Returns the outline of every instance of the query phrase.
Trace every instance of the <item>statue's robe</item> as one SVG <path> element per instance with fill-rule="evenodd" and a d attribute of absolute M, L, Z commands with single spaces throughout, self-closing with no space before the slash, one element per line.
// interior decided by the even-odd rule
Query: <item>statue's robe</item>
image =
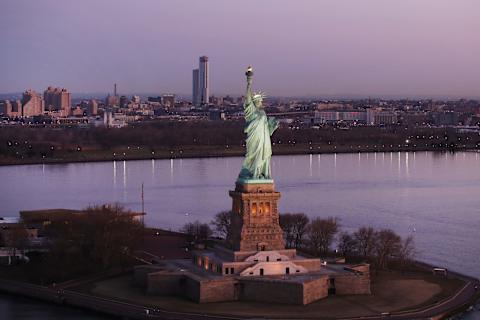
<path fill-rule="evenodd" d="M 254 103 L 252 97 L 248 97 L 251 99 L 246 99 L 244 108 L 246 124 L 244 132 L 247 134 L 246 143 L 246 154 L 242 169 L 238 178 L 249 179 L 270 179 L 270 161 L 272 153 L 271 142 L 270 136 L 276 128 L 274 118 L 270 122 L 263 108 L 257 108 Z"/>

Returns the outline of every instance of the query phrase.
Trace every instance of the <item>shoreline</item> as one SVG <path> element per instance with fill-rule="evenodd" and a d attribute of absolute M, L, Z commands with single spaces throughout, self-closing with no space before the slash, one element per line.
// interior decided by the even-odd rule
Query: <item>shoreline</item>
<path fill-rule="evenodd" d="M 140 152 L 124 156 L 114 156 L 109 149 L 108 154 L 99 154 L 95 152 L 86 157 L 84 153 L 77 157 L 48 158 L 44 159 L 26 159 L 0 158 L 0 167 L 5 166 L 28 165 L 53 164 L 87 163 L 96 162 L 127 161 L 150 160 L 182 159 L 203 158 L 216 158 L 239 157 L 244 156 L 245 148 L 231 148 L 227 150 L 221 146 L 213 148 L 209 148 L 178 150 L 161 150 L 156 152 L 153 156 L 150 153 Z M 274 148 L 273 152 L 273 156 L 297 155 L 322 154 L 346 154 L 369 153 L 414 152 L 437 152 L 441 153 L 450 152 L 480 152 L 479 148 L 471 147 L 451 149 L 445 148 L 413 148 L 409 147 L 393 148 L 366 148 L 356 149 L 349 147 L 329 147 L 317 148 L 309 146 L 300 146 L 288 148 Z"/>
<path fill-rule="evenodd" d="M 81 292 L 74 290 L 62 289 L 61 284 L 55 288 L 36 285 L 25 282 L 4 279 L 0 279 L 0 291 L 10 294 L 23 296 L 47 303 L 83 309 L 107 315 L 120 316 L 127 319 L 142 319 L 146 317 L 160 319 L 195 319 L 211 320 L 216 319 L 239 319 L 244 318 L 237 315 L 226 315 L 191 312 L 184 312 L 179 310 L 173 311 L 159 308 L 148 304 L 142 305 L 126 301 L 120 298 L 109 298 Z M 398 319 L 422 318 L 441 319 L 462 314 L 479 301 L 480 297 L 480 292 L 474 289 L 474 285 L 478 285 L 479 280 L 475 278 L 455 272 L 449 272 L 449 276 L 464 281 L 465 285 L 451 296 L 439 301 L 434 302 L 419 308 L 406 309 L 406 310 L 388 313 L 388 316 Z M 430 270 L 433 266 L 423 262 L 416 263 L 423 268 Z M 381 319 L 386 315 L 363 316 L 362 318 L 373 319 Z M 349 319 L 357 319 L 355 316 Z"/>

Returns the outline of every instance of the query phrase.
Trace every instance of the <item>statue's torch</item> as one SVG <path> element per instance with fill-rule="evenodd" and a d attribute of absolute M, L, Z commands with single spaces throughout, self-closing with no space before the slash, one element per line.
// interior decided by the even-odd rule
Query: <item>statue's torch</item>
<path fill-rule="evenodd" d="M 253 75 L 253 69 L 250 65 L 247 69 L 246 73 L 245 73 L 248 78 L 252 77 Z"/>

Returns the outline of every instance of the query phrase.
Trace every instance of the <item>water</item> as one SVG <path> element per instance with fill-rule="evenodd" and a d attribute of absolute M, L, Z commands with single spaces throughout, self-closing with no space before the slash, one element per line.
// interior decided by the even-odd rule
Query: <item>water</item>
<path fill-rule="evenodd" d="M 277 189 L 282 193 L 279 207 L 281 212 L 304 212 L 311 217 L 324 216 L 334 216 L 340 218 L 342 229 L 350 231 L 365 225 L 381 228 L 391 228 L 403 236 L 413 235 L 419 252 L 418 258 L 437 265 L 479 277 L 480 249 L 478 231 L 480 227 L 480 154 L 472 152 L 450 154 L 446 153 L 416 152 L 412 153 L 380 153 L 283 156 L 274 156 L 272 163 L 272 169 Z M 46 208 L 83 208 L 88 205 L 117 202 L 133 210 L 141 211 L 141 186 L 143 182 L 147 225 L 176 230 L 186 222 L 198 220 L 208 223 L 216 212 L 229 209 L 232 204 L 227 192 L 234 187 L 234 182 L 241 166 L 242 158 L 211 158 L 203 159 L 150 160 L 128 162 L 118 161 L 114 162 L 0 167 L 0 216 L 16 216 L 19 210 Z"/>

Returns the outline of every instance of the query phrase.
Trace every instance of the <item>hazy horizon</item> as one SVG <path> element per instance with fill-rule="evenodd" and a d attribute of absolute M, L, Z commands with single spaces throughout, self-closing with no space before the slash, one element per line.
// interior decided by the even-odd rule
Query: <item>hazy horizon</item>
<path fill-rule="evenodd" d="M 225 1 L 219 0 L 189 1 L 185 0 L 165 1 L 144 0 L 125 3 L 112 0 L 68 2 L 57 0 L 32 1 L 24 0 L 3 0 L 0 4 L 0 39 L 2 46 L 0 65 L 0 93 L 17 93 L 29 88 L 42 92 L 48 85 L 67 87 L 74 94 L 112 92 L 113 83 L 117 83 L 121 94 L 157 92 L 161 94 L 167 92 L 188 96 L 191 90 L 191 72 L 198 64 L 198 56 L 205 55 L 210 57 L 211 94 L 243 94 L 245 66 L 252 64 L 255 70 L 254 86 L 271 96 L 286 97 L 328 96 L 389 97 L 429 97 L 476 98 L 480 96 L 480 41 L 478 37 L 480 2 L 473 0 L 450 1 L 440 0 L 403 0 L 399 1 L 365 0 L 300 1 L 268 0 Z"/>

